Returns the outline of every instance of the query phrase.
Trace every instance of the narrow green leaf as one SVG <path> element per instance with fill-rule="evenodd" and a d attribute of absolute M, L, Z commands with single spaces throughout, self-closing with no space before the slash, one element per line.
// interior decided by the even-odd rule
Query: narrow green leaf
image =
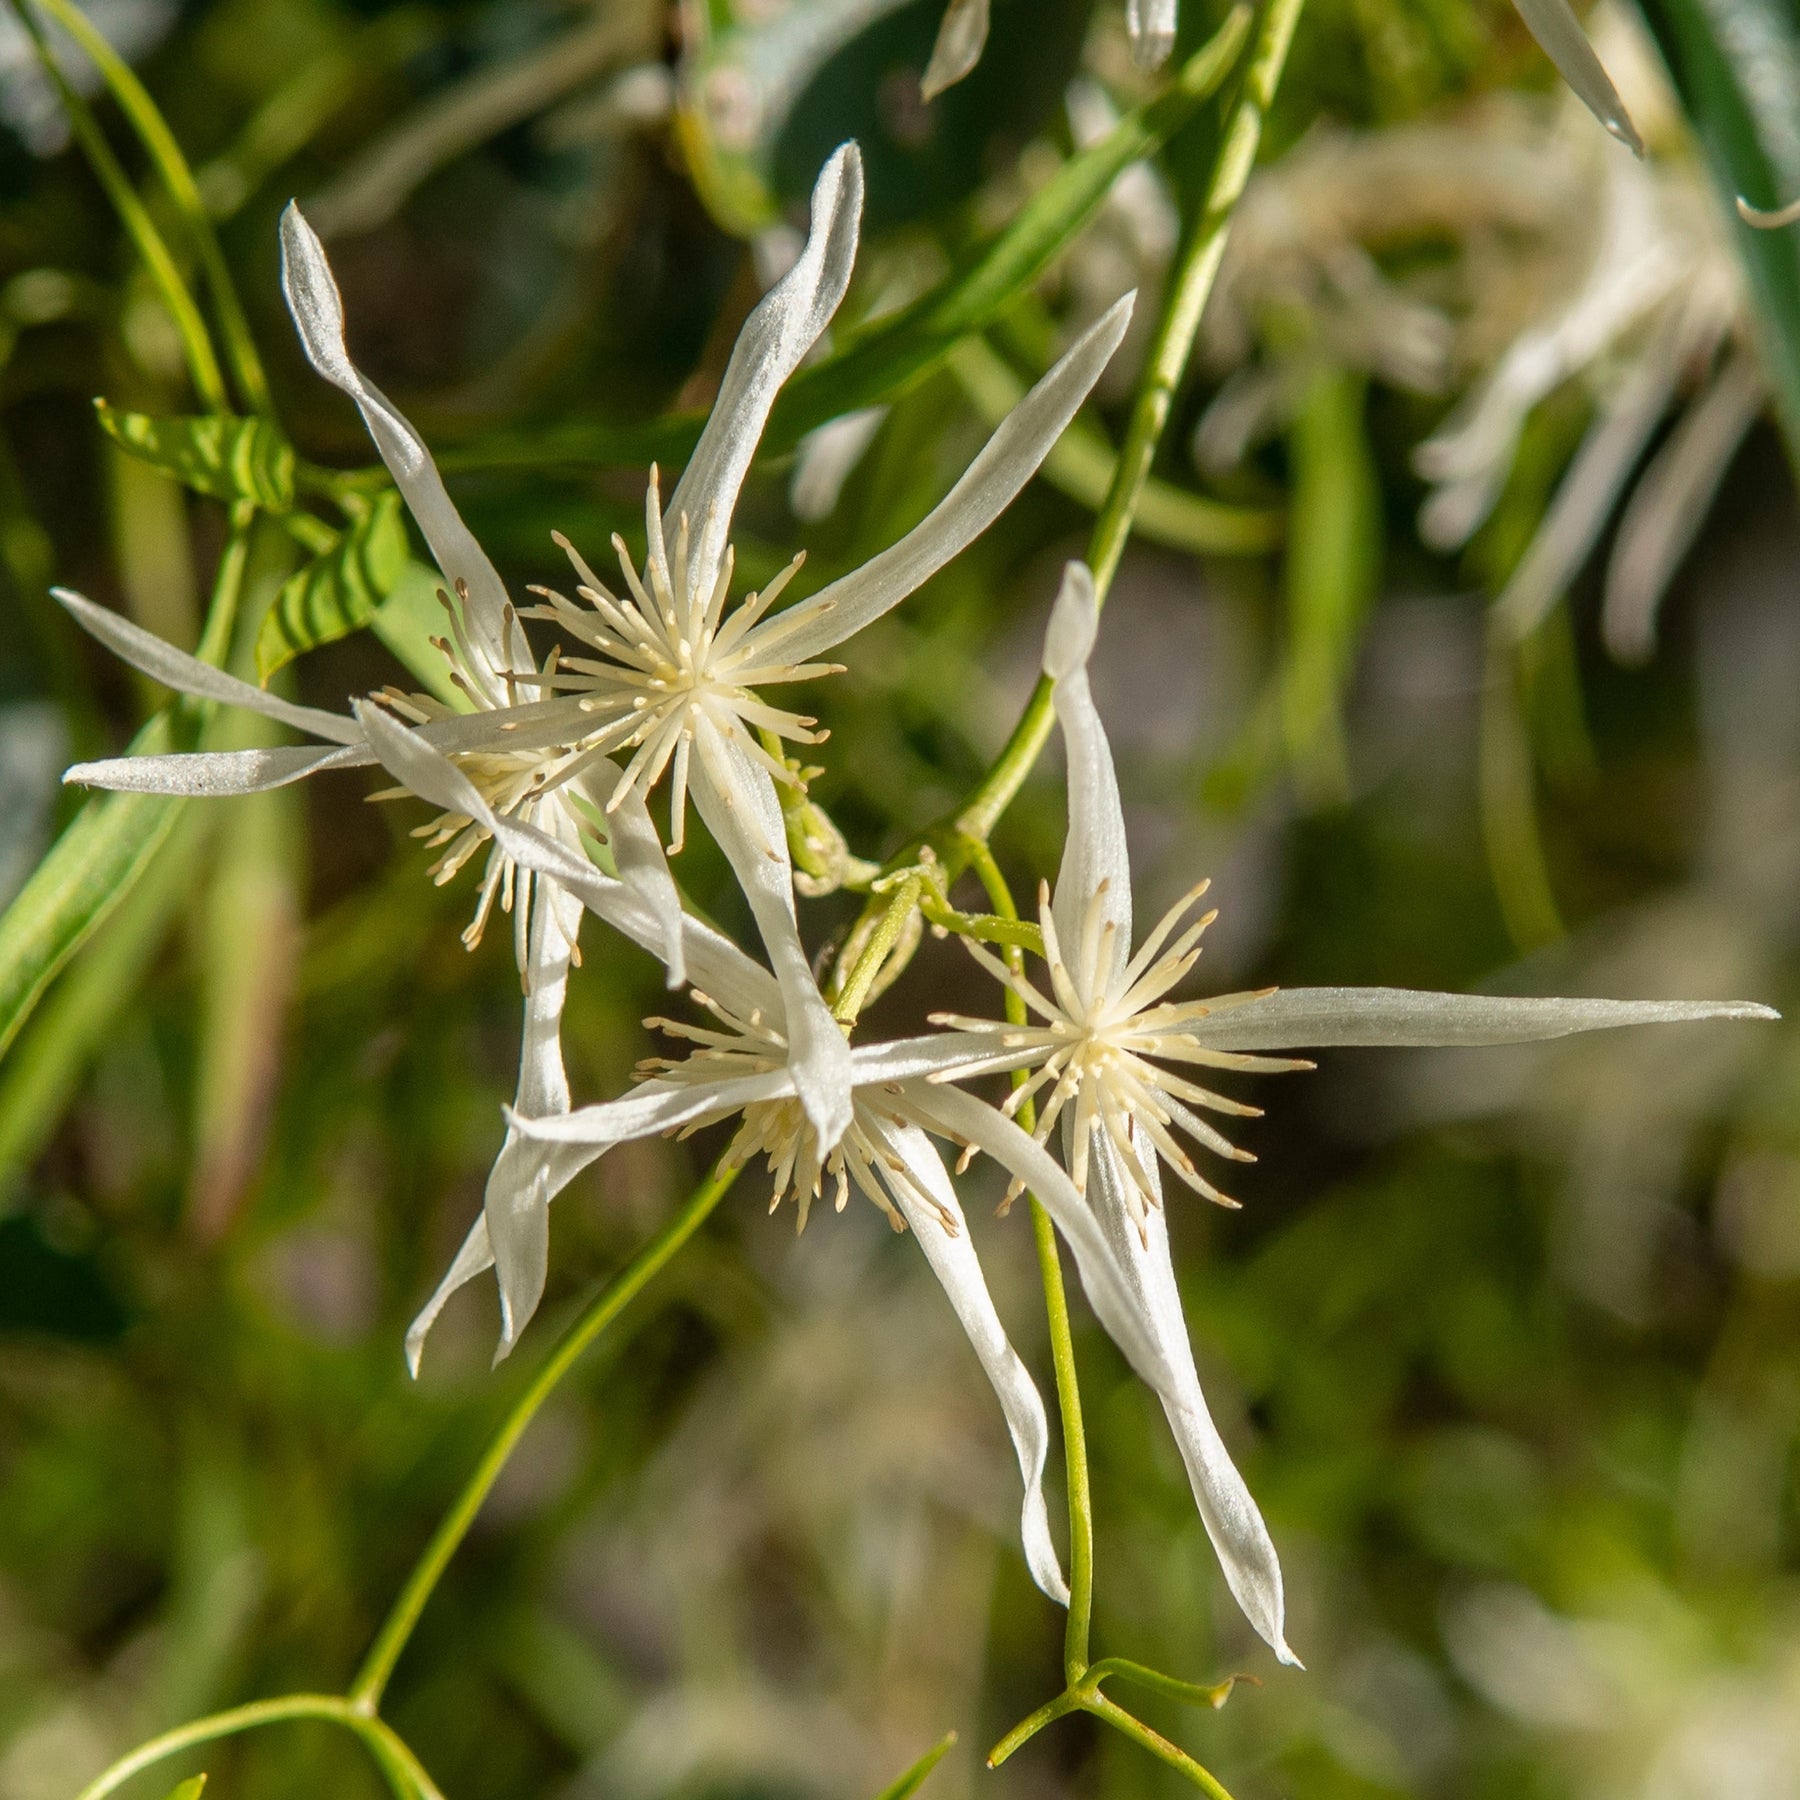
<path fill-rule="evenodd" d="M 0 1055 L 4 1054 L 50 981 L 101 925 L 145 869 L 167 837 L 186 802 L 166 796 L 109 794 L 90 799 L 51 849 L 0 919 Z M 130 745 L 131 753 L 156 753 L 193 746 L 188 714 L 179 715 L 182 731 L 178 734 L 167 711 L 149 721 Z"/>
<path fill-rule="evenodd" d="M 302 652 L 345 636 L 370 622 L 407 572 L 411 554 L 399 494 L 390 490 L 377 498 L 367 514 L 344 532 L 334 547 L 287 580 L 265 618 L 257 637 L 256 660 L 259 678 L 266 683 L 271 675 Z"/>
<path fill-rule="evenodd" d="M 838 353 L 797 373 L 777 403 L 762 442 L 764 454 L 790 450 L 809 430 L 843 413 L 890 400 L 941 364 L 961 338 L 992 323 L 1090 221 L 1123 169 L 1152 154 L 1217 90 L 1237 60 L 1248 26 L 1250 8 L 1239 5 L 1210 43 L 1187 62 L 1160 96 L 1127 114 L 1105 138 L 1071 156 L 988 247 L 912 305 L 849 334 Z M 678 464 L 692 451 L 705 416 L 685 413 L 640 427 L 583 426 L 491 441 L 441 459 L 455 469 L 565 463 Z"/>
<path fill-rule="evenodd" d="M 876 1797 L 876 1800 L 906 1800 L 917 1791 L 942 1759 L 957 1742 L 958 1734 L 953 1730 L 948 1733 Z"/>
<path fill-rule="evenodd" d="M 99 422 L 108 435 L 126 451 L 160 468 L 193 490 L 227 501 L 248 501 L 270 511 L 287 511 L 294 501 L 295 454 L 278 429 L 265 420 L 219 415 L 158 417 L 116 410 L 101 398 L 95 402 Z"/>
<path fill-rule="evenodd" d="M 184 806 L 153 852 L 150 865 L 96 934 L 88 952 L 57 988 L 0 1066 L 0 1187 L 37 1158 L 54 1131 L 85 1069 L 144 979 L 193 878 L 202 820 L 213 815 Z"/>
<path fill-rule="evenodd" d="M 200 1800 L 208 1778 L 206 1774 L 202 1773 L 188 1779 L 180 1784 L 167 1795 L 167 1800 Z"/>
<path fill-rule="evenodd" d="M 1704 146 L 1715 182 L 1728 209 L 1738 195 L 1765 210 L 1800 196 L 1800 17 L 1788 0 L 1641 0 L 1642 10 L 1674 78 L 1687 117 Z M 1791 463 L 1800 470 L 1800 231 L 1759 231 L 1735 215 L 1729 227 L 1748 275 L 1756 306 L 1763 365 L 1772 385 Z"/>

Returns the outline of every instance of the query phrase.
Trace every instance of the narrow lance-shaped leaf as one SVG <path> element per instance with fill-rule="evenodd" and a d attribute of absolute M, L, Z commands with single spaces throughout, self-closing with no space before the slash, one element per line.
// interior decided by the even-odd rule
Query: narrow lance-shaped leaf
<path fill-rule="evenodd" d="M 1684 114 L 1702 141 L 1717 189 L 1726 201 L 1741 195 L 1758 207 L 1771 208 L 1800 194 L 1800 22 L 1784 0 L 1733 0 L 1729 6 L 1710 5 L 1704 0 L 1643 0 L 1642 10 L 1678 89 Z M 1800 468 L 1800 232 L 1758 230 L 1739 217 L 1730 227 L 1755 299 L 1758 346 L 1775 398 L 1791 464 Z"/>
<path fill-rule="evenodd" d="M 226 501 L 247 500 L 266 510 L 286 511 L 294 504 L 295 453 L 277 428 L 265 420 L 224 415 L 158 417 L 115 409 L 102 398 L 94 403 L 102 429 L 128 453 L 161 468 L 192 490 Z"/>
<path fill-rule="evenodd" d="M 1211 43 L 1189 60 L 1157 98 L 1127 114 L 1108 135 L 1072 156 L 982 253 L 910 306 L 852 334 L 838 353 L 796 373 L 777 401 L 760 446 L 765 455 L 791 449 L 810 431 L 841 414 L 890 399 L 938 366 L 962 337 L 994 321 L 1090 221 L 1122 170 L 1156 151 L 1218 88 L 1235 64 L 1251 14 L 1246 6 L 1235 8 Z M 703 418 L 690 414 L 637 427 L 580 427 L 488 442 L 440 459 L 445 468 L 596 462 L 616 464 L 681 463 L 698 440 Z"/>
<path fill-rule="evenodd" d="M 399 493 L 391 490 L 378 496 L 368 514 L 346 530 L 336 545 L 287 580 L 264 620 L 257 639 L 256 656 L 259 677 L 264 681 L 300 653 L 341 638 L 369 623 L 409 570 L 410 550 Z"/>

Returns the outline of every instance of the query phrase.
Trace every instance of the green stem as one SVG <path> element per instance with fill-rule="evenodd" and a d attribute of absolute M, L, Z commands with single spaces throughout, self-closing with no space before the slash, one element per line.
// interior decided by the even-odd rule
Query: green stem
<path fill-rule="evenodd" d="M 1090 1480 L 1083 1417 L 1066 1289 L 1053 1222 L 1035 1194 L 1030 1199 L 1033 1232 L 1043 1288 L 1063 1440 L 1070 1537 L 1070 1599 L 1065 1630 L 1065 1678 L 1072 1688 L 1088 1672 L 1093 1588 L 1094 1544 Z M 987 845 L 981 842 L 970 850 L 972 864 L 1000 918 L 1017 920 L 1017 909 L 1010 887 Z M 1008 988 L 1004 998 L 1008 1021 L 1016 1025 L 1025 1023 L 1025 1004 Z M 1023 972 L 1023 953 L 1017 946 L 1008 946 L 1005 957 L 1017 975 Z M 1034 1125 L 1034 1109 L 1029 1101 L 1020 1110 L 1020 1122 L 1027 1131 Z M 1022 1070 L 1013 1077 L 1016 1086 L 1027 1078 Z"/>
<path fill-rule="evenodd" d="M 919 905 L 924 885 L 920 877 L 912 876 L 899 886 L 858 957 L 832 1011 L 841 1023 L 854 1023 L 888 957 L 898 942 L 909 915 Z"/>
<path fill-rule="evenodd" d="M 996 1768 L 1032 1737 L 1047 1726 L 1081 1708 L 1081 1702 L 1072 1692 L 1063 1692 L 1030 1714 L 1003 1737 L 987 1755 L 986 1764 L 989 1769 Z"/>
<path fill-rule="evenodd" d="M 249 409 L 267 416 L 273 412 L 266 378 L 225 258 L 190 168 L 162 114 L 130 66 L 71 0 L 34 0 L 69 34 L 94 64 L 155 165 L 190 234 L 210 290 L 239 388 Z"/>
<path fill-rule="evenodd" d="M 11 0 L 12 7 L 33 43 L 40 62 L 55 87 L 91 167 L 135 245 L 180 334 L 196 394 L 205 410 L 217 413 L 230 410 L 224 378 L 203 319 L 173 257 L 144 204 L 114 154 L 87 103 L 67 81 L 27 0 Z"/>
<path fill-rule="evenodd" d="M 348 1704 L 362 1717 L 373 1717 L 396 1664 L 438 1582 L 532 1419 L 574 1363 L 698 1229 L 730 1188 L 739 1170 L 721 1160 L 685 1203 L 569 1328 L 505 1417 L 455 1503 L 436 1529 L 379 1631 L 349 1691 Z"/>
<path fill-rule="evenodd" d="M 1268 0 L 1256 44 L 1198 215 L 1177 266 L 1107 496 L 1091 534 L 1088 555 L 1098 601 L 1103 605 L 1115 574 L 1222 261 L 1231 220 L 1254 163 L 1267 113 L 1283 71 L 1303 0 Z M 989 837 L 1041 752 L 1052 726 L 1051 683 L 1043 677 L 995 764 L 958 815 L 958 830 L 977 841 Z"/>
<path fill-rule="evenodd" d="M 297 1694 L 255 1702 L 209 1716 L 151 1739 L 114 1764 L 83 1789 L 76 1800 L 102 1800 L 139 1773 L 168 1758 L 194 1748 L 267 1725 L 303 1720 L 324 1721 L 347 1728 L 363 1742 L 399 1800 L 444 1800 L 439 1790 L 403 1741 L 385 1723 L 359 1712 L 342 1696 Z"/>
<path fill-rule="evenodd" d="M 1213 1800 L 1232 1800 L 1231 1795 L 1217 1779 L 1193 1758 L 1096 1689 L 1078 1701 L 1081 1709 L 1104 1721 L 1178 1772 Z"/>

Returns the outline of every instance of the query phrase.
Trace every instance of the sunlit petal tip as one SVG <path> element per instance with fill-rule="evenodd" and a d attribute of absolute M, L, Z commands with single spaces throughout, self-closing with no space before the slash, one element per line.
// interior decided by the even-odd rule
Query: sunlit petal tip
<path fill-rule="evenodd" d="M 1177 0 L 1127 0 L 1127 26 L 1133 60 L 1140 69 L 1154 70 L 1166 62 L 1174 47 L 1177 22 Z"/>
<path fill-rule="evenodd" d="M 322 377 L 344 390 L 357 394 L 364 385 L 349 358 L 345 340 L 345 320 L 340 293 L 320 239 L 292 199 L 283 213 L 280 225 L 283 292 L 309 361 Z"/>
<path fill-rule="evenodd" d="M 1514 0 L 1515 7 L 1527 28 L 1575 94 L 1608 132 L 1642 158 L 1644 145 L 1613 82 L 1589 40 L 1569 0 Z"/>
<path fill-rule="evenodd" d="M 922 97 L 929 102 L 971 73 L 981 57 L 989 32 L 989 0 L 951 0 L 946 7 L 928 64 L 919 84 Z"/>
<path fill-rule="evenodd" d="M 1767 210 L 1755 207 L 1740 195 L 1735 203 L 1739 218 L 1746 224 L 1757 230 L 1780 230 L 1800 221 L 1800 199 L 1776 208 Z"/>
<path fill-rule="evenodd" d="M 1053 680 L 1062 680 L 1087 664 L 1097 636 L 1098 608 L 1092 572 L 1084 562 L 1073 560 L 1067 563 L 1046 634 L 1042 664 L 1044 673 Z"/>

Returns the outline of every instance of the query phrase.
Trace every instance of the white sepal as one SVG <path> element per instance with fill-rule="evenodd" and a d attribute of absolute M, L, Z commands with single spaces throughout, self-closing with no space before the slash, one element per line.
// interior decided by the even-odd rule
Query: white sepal
<path fill-rule="evenodd" d="M 1024 1488 L 1021 1533 L 1028 1567 L 1039 1590 L 1066 1608 L 1070 1594 L 1050 1533 L 1043 1483 L 1049 1443 L 1048 1423 L 1042 1399 L 1025 1366 L 1011 1345 L 994 1305 L 953 1187 L 935 1145 L 916 1125 L 871 1124 L 885 1150 L 902 1165 L 906 1179 L 889 1183 L 889 1190 L 944 1289 L 997 1395 L 1015 1447 Z"/>
<path fill-rule="evenodd" d="M 865 564 L 758 628 L 760 638 L 790 662 L 805 662 L 851 636 L 901 602 L 982 533 L 1034 475 L 1110 361 L 1128 326 L 1135 294 L 1128 294 L 1109 309 L 1011 411 L 943 501 L 913 530 Z"/>
<path fill-rule="evenodd" d="M 920 83 L 921 96 L 928 102 L 966 77 L 979 62 L 989 34 L 990 14 L 989 0 L 949 0 L 942 18 L 930 58 Z"/>
<path fill-rule="evenodd" d="M 1640 157 L 1645 153 L 1643 143 L 1613 83 L 1568 0 L 1514 0 L 1515 7 L 1527 28 L 1574 93 L 1608 131 Z"/>
<path fill-rule="evenodd" d="M 318 748 L 311 746 L 129 756 L 73 765 L 62 775 L 63 782 L 111 791 L 206 797 L 252 794 L 278 789 L 324 769 L 355 766 L 370 759 L 358 747 Z"/>
<path fill-rule="evenodd" d="M 689 531 L 689 586 L 697 592 L 710 592 L 718 576 L 738 495 L 779 390 L 820 337 L 847 291 L 856 253 L 863 194 L 862 162 L 854 142 L 842 145 L 824 166 L 813 191 L 809 240 L 793 267 L 758 303 L 739 334 L 708 421 L 662 517 L 665 543 L 674 546 L 684 515 Z"/>
<path fill-rule="evenodd" d="M 1721 1019 L 1772 1020 L 1780 1015 L 1767 1006 L 1749 1002 L 1630 1001 L 1584 998 L 1529 998 L 1415 991 L 1400 988 L 1286 988 L 1223 1010 L 1186 1028 L 1195 1042 L 1207 1048 L 1240 1051 L 1360 1046 L 1482 1046 L 1547 1040 L 1588 1031 L 1644 1024 L 1667 1024 Z"/>

